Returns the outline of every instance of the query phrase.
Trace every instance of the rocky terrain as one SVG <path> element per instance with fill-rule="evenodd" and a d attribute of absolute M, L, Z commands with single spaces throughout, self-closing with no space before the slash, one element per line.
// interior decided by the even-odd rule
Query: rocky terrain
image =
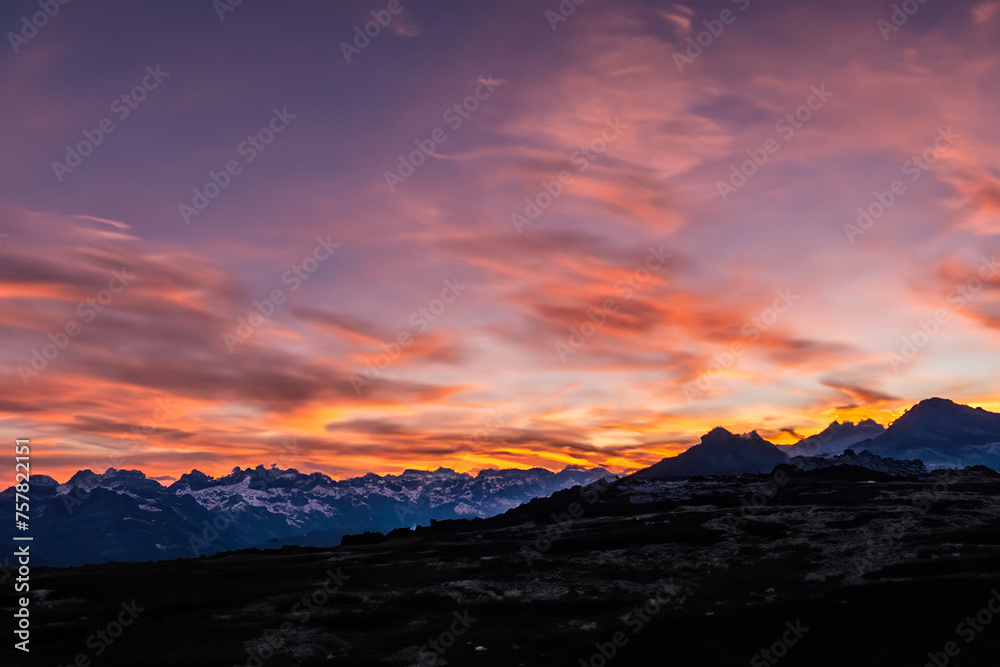
<path fill-rule="evenodd" d="M 43 476 L 32 477 L 33 521 L 41 538 L 32 543 L 31 600 L 32 660 L 2 664 L 165 666 L 394 666 L 469 665 L 600 667 L 619 665 L 746 666 L 979 667 L 1000 664 L 1000 464 L 989 457 L 1000 434 L 1000 414 L 928 398 L 885 429 L 841 452 L 827 451 L 831 441 L 847 442 L 877 429 L 870 424 L 833 426 L 797 450 L 776 447 L 753 432 L 741 436 L 717 427 L 682 454 L 617 480 L 605 470 L 484 470 L 474 476 L 443 469 L 335 481 L 321 474 L 262 468 L 238 469 L 218 480 L 194 471 L 165 488 L 136 471 L 80 472 L 64 485 Z M 68 554 L 77 562 L 136 560 L 60 568 L 45 567 L 51 553 Z M 990 464 L 942 469 L 942 461 L 967 457 Z M 932 461 L 892 457 L 887 452 L 929 454 Z M 6 584 L 17 574 L 7 562 L 1 577 Z M 9 490 L 0 495 L 0 506 L 11 502 Z"/>
<path fill-rule="evenodd" d="M 811 470 L 828 467 L 846 465 L 855 466 L 896 476 L 917 475 L 927 473 L 927 468 L 921 460 L 898 460 L 887 457 L 882 457 L 867 451 L 857 453 L 850 449 L 839 455 L 822 457 L 797 456 L 790 459 L 789 463 L 793 466 L 802 470 Z"/>
<path fill-rule="evenodd" d="M 201 559 L 37 570 L 33 572 L 33 664 L 69 665 L 80 653 L 104 665 L 297 665 L 481 665 L 526 666 L 672 665 L 717 667 L 778 664 L 817 667 L 923 665 L 940 653 L 953 665 L 984 667 L 1000 659 L 1000 618 L 975 626 L 1000 584 L 1000 474 L 983 467 L 897 477 L 847 464 L 807 471 L 783 464 L 770 474 L 669 480 L 639 476 L 562 491 L 488 519 L 441 521 L 429 527 L 402 529 L 334 549 L 286 548 L 276 551 L 240 551 Z M 143 610 L 111 645 L 92 638 L 134 603 Z"/>

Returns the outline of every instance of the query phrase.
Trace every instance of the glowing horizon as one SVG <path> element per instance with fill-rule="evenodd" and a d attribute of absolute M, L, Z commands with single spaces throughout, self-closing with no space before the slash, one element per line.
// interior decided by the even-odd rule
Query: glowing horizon
<path fill-rule="evenodd" d="M 31 437 L 37 472 L 63 481 L 82 468 L 140 469 L 149 477 L 174 478 L 195 468 L 216 477 L 234 468 L 278 465 L 340 478 L 407 469 L 602 466 L 616 472 L 644 467 L 690 447 L 715 426 L 788 445 L 837 421 L 890 421 L 932 395 L 1000 412 L 1000 126 L 1000 4 L 987 0 L 923 5 L 903 26 L 887 31 L 893 4 L 737 2 L 583 4 L 564 21 L 546 15 L 557 3 L 408 3 L 366 46 L 343 49 L 373 8 L 354 4 L 245 3 L 219 19 L 210 4 L 73 3 L 0 61 L 5 123 L 0 129 L 0 325 L 2 331 L 0 419 L 6 439 Z"/>

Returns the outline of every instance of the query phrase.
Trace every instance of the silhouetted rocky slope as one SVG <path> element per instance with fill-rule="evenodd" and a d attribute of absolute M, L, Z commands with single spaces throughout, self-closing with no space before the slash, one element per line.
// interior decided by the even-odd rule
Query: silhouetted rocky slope
<path fill-rule="evenodd" d="M 754 431 L 745 435 L 735 435 L 723 428 L 717 427 L 702 437 L 700 443 L 674 457 L 666 458 L 634 475 L 647 478 L 675 478 L 699 475 L 726 475 L 770 472 L 775 466 L 788 460 L 787 455 L 762 438 Z"/>
<path fill-rule="evenodd" d="M 840 455 L 827 457 L 815 457 L 795 456 L 790 461 L 790 465 L 803 470 L 809 470 L 846 465 L 864 468 L 896 476 L 914 475 L 926 473 L 927 469 L 923 462 L 918 460 L 900 460 L 879 456 L 868 451 L 857 453 L 849 449 Z"/>
<path fill-rule="evenodd" d="M 783 465 L 775 474 L 674 480 L 637 477 L 561 491 L 488 519 L 442 521 L 428 527 L 399 530 L 368 544 L 325 549 L 250 550 L 199 559 L 33 571 L 32 585 L 33 664 L 68 664 L 78 653 L 96 659 L 86 639 L 118 617 L 122 603 L 134 601 L 144 611 L 98 659 L 104 666 L 196 667 L 267 664 L 275 667 L 461 665 L 547 667 L 598 665 L 603 650 L 612 665 L 710 667 L 769 664 L 760 651 L 782 652 L 781 666 L 921 665 L 953 640 L 962 652 L 952 664 L 973 667 L 998 664 L 1000 639 L 993 631 L 959 635 L 955 627 L 987 606 L 1000 579 L 1000 475 L 982 468 L 876 481 L 820 478 L 861 469 L 842 465 L 805 472 Z"/>

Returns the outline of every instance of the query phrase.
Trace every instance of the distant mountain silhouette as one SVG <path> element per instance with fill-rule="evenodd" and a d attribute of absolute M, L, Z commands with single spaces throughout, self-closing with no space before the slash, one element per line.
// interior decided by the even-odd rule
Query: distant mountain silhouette
<path fill-rule="evenodd" d="M 867 450 L 880 455 L 900 459 L 920 459 L 931 467 L 959 467 L 979 464 L 1000 470 L 1000 414 L 960 404 L 941 398 L 931 398 L 922 401 L 908 410 L 888 427 L 882 434 L 854 445 L 855 450 Z"/>
<path fill-rule="evenodd" d="M 137 470 L 78 471 L 64 485 L 45 475 L 32 475 L 33 561 L 43 565 L 67 565 L 119 561 L 158 560 L 187 557 L 258 546 L 276 547 L 286 544 L 313 546 L 335 546 L 345 534 L 423 525 L 432 520 L 490 517 L 535 498 L 604 478 L 616 477 L 605 469 L 568 466 L 558 473 L 543 469 L 484 469 L 474 475 L 443 468 L 432 471 L 406 470 L 400 475 L 369 475 L 338 481 L 323 474 L 259 467 L 234 470 L 218 480 L 194 469 L 166 488 Z M 0 492 L 0 516 L 14 515 L 15 487 Z M 10 520 L 0 532 L 9 542 L 14 522 Z"/>
<path fill-rule="evenodd" d="M 834 422 L 820 433 L 806 438 L 791 446 L 776 446 L 760 437 L 755 431 L 744 435 L 735 435 L 719 426 L 702 437 L 701 443 L 674 457 L 665 458 L 652 466 L 634 473 L 635 478 L 663 479 L 709 475 L 731 475 L 747 473 L 770 473 L 776 465 L 789 462 L 789 457 L 828 458 L 829 462 L 812 461 L 807 464 L 810 469 L 831 465 L 849 465 L 894 475 L 918 474 L 924 464 L 931 468 L 983 465 L 1000 471 L 1000 414 L 959 404 L 940 398 L 929 398 L 917 404 L 886 428 L 870 419 L 857 422 Z M 848 449 L 855 450 L 850 456 L 843 454 Z"/>
<path fill-rule="evenodd" d="M 840 454 L 857 443 L 878 436 L 886 429 L 870 418 L 856 423 L 834 421 L 820 433 L 804 438 L 794 445 L 778 447 L 790 456 L 804 456 L 809 457 L 827 454 Z"/>
<path fill-rule="evenodd" d="M 742 435 L 736 435 L 721 427 L 717 427 L 701 438 L 701 443 L 674 457 L 665 458 L 652 466 L 636 473 L 636 477 L 643 478 L 660 479 L 704 475 L 732 475 L 744 473 L 769 473 L 779 464 L 787 462 L 789 457 L 774 445 L 760 437 L 755 431 Z"/>
<path fill-rule="evenodd" d="M 266 545 L 333 546 L 345 535 L 374 531 L 385 532 L 441 520 L 492 517 L 539 497 L 614 476 L 605 469 L 570 466 L 558 473 L 539 468 L 524 470 L 482 470 L 476 476 L 442 468 L 432 471 L 408 470 L 399 475 L 367 475 L 338 482 L 325 475 L 257 466 L 214 478 L 194 469 L 166 488 L 138 471 L 108 469 L 105 473 L 81 470 L 64 484 L 43 475 L 32 476 L 33 553 L 40 565 L 68 565 L 109 561 L 161 560 Z M 719 427 L 702 436 L 700 444 L 631 475 L 635 479 L 670 479 L 710 475 L 769 474 L 779 465 L 790 464 L 813 481 L 861 475 L 920 475 L 923 468 L 985 466 L 1000 471 L 1000 415 L 936 397 L 919 402 L 885 429 L 868 419 L 857 424 L 836 422 L 822 432 L 789 448 L 778 448 L 754 431 L 740 436 Z M 15 488 L 0 492 L 0 514 L 14 515 Z M 878 434 L 850 445 L 851 453 L 832 456 L 830 451 L 866 433 Z M 0 538 L 10 539 L 14 528 L 12 520 L 0 532 Z M 798 447 L 805 456 L 790 461 Z"/>

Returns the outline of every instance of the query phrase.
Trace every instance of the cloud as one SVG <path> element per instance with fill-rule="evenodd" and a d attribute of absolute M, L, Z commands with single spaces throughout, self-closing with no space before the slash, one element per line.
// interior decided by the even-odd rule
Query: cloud
<path fill-rule="evenodd" d="M 691 18 L 694 13 L 692 9 L 684 5 L 679 4 L 675 4 L 668 10 L 659 10 L 655 13 L 676 28 L 678 38 L 686 38 L 691 32 Z"/>
<path fill-rule="evenodd" d="M 834 380 L 824 380 L 821 384 L 836 390 L 861 405 L 878 404 L 885 402 L 898 401 L 899 399 L 883 392 Z M 846 407 L 855 407 L 853 405 Z"/>
<path fill-rule="evenodd" d="M 414 8 L 394 17 L 387 32 L 435 39 L 378 38 L 357 63 L 345 64 L 328 27 L 358 25 L 358 10 L 336 4 L 242 21 L 196 41 L 230 58 L 206 58 L 175 39 L 193 28 L 161 8 L 130 9 L 129 19 L 163 26 L 141 44 L 120 39 L 124 18 L 88 15 L 0 66 L 0 86 L 20 93 L 0 105 L 13 121 L 0 131 L 5 151 L 0 190 L 3 238 L 0 379 L 4 424 L 62 443 L 48 464 L 62 470 L 122 453 L 127 463 L 170 478 L 196 465 L 215 471 L 276 460 L 344 475 L 406 467 L 595 464 L 631 468 L 682 450 L 715 425 L 787 436 L 823 426 L 833 417 L 885 416 L 929 394 L 986 401 L 996 371 L 997 283 L 988 279 L 912 365 L 890 374 L 884 356 L 971 277 L 998 228 L 996 4 L 926 7 L 887 42 L 873 24 L 883 8 L 863 3 L 754 4 L 679 72 L 672 57 L 712 12 L 707 6 L 603 3 L 579 12 L 554 37 L 535 6 L 484 5 L 473 13 Z M 108 111 L 108 100 L 137 84 L 131 64 L 154 54 L 176 73 L 61 184 L 48 165 Z M 299 116 L 188 226 L 177 216 L 177 204 L 229 160 L 246 136 L 262 127 L 272 106 L 285 103 Z M 438 126 L 448 138 L 392 193 L 384 174 Z M 343 244 L 294 294 L 280 277 L 310 253 L 318 234 Z M 418 333 L 409 318 L 440 295 L 442 280 L 457 277 L 476 286 Z M 907 189 L 852 245 L 843 230 L 898 178 Z M 26 387 L 17 373 L 71 321 L 82 329 Z M 225 341 L 276 286 L 289 298 L 230 352 Z M 717 189 L 771 137 L 781 144 L 725 202 Z M 455 127 L 441 115 L 483 82 L 503 84 Z M 903 169 L 950 126 L 960 137 L 913 180 Z M 680 388 L 704 376 L 739 343 L 742 348 L 695 401 L 685 401 Z M 324 80 L 287 75 L 303 61 L 328 56 L 336 65 Z M 99 311 L 89 305 L 123 268 L 136 278 Z M 834 94 L 796 127 L 789 122 L 821 85 Z M 601 325 L 564 359 L 556 351 L 596 320 Z M 154 421 L 140 447 L 123 453 L 123 436 Z M 255 37 L 274 28 L 299 36 L 293 43 L 271 43 Z M 518 403 L 502 422 L 483 427 L 493 405 Z M 791 290 L 802 297 L 776 315 L 774 290 Z M 375 361 L 385 368 L 359 393 L 354 380 Z M 642 269 L 653 247 L 671 254 L 654 270 Z M 164 397 L 176 405 L 169 417 L 154 417 Z M 540 208 L 519 231 L 510 218 Z M 396 353 L 391 345 L 405 331 L 412 341 Z M 300 452 L 288 452 L 280 442 L 295 437 Z"/>

